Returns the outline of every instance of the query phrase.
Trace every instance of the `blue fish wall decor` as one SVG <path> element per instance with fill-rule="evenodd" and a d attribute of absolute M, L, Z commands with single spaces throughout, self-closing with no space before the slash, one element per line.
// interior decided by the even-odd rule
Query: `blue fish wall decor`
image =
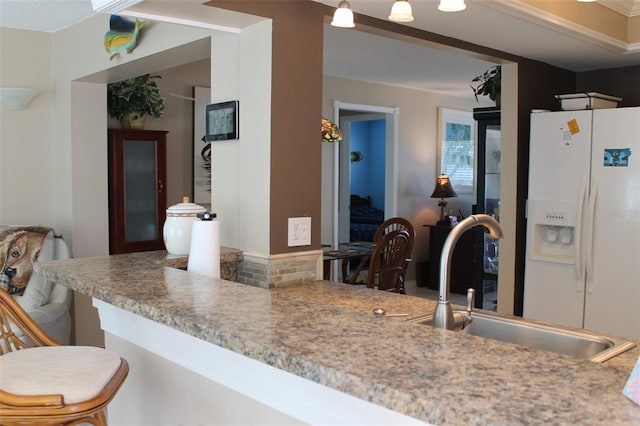
<path fill-rule="evenodd" d="M 110 20 L 110 30 L 105 34 L 104 41 L 105 50 L 110 54 L 110 60 L 111 60 L 120 53 L 124 51 L 130 53 L 135 49 L 139 32 L 146 22 L 137 18 L 135 22 L 118 15 L 111 15 Z"/>

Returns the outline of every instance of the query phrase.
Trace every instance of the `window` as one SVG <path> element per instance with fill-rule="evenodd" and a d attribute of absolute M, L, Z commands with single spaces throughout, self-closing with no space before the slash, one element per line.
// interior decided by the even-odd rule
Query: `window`
<path fill-rule="evenodd" d="M 454 189 L 458 193 L 473 193 L 475 188 L 475 122 L 471 112 L 442 108 L 438 108 L 439 121 L 438 140 L 438 154 L 437 175 L 444 174 L 448 176 Z"/>

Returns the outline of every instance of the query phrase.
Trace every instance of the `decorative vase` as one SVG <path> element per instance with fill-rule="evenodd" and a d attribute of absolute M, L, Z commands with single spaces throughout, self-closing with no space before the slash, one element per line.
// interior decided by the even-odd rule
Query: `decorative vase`
<path fill-rule="evenodd" d="M 199 205 L 189 202 L 189 197 L 183 197 L 183 202 L 169 207 L 166 211 L 166 219 L 163 228 L 163 237 L 166 249 L 168 253 L 178 255 L 188 255 L 190 250 L 191 242 L 192 226 L 194 221 L 198 220 L 197 214 L 206 212 L 205 208 Z"/>
<path fill-rule="evenodd" d="M 120 121 L 122 128 L 137 129 L 141 130 L 145 128 L 144 127 L 146 116 L 145 114 L 137 112 L 133 112 L 125 115 L 121 117 Z"/>

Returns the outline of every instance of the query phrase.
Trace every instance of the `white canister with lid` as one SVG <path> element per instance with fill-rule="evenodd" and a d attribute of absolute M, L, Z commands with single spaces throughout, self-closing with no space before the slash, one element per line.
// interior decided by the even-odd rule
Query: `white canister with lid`
<path fill-rule="evenodd" d="M 183 197 L 183 202 L 169 207 L 166 211 L 166 218 L 163 229 L 163 237 L 165 246 L 168 253 L 176 255 L 188 255 L 190 251 L 192 227 L 193 222 L 198 219 L 196 214 L 206 212 L 205 208 L 199 205 L 189 202 L 189 197 Z"/>

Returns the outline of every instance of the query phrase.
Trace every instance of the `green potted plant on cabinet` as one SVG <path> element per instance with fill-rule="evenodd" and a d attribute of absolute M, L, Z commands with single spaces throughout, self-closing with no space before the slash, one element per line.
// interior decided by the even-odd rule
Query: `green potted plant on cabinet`
<path fill-rule="evenodd" d="M 470 83 L 479 83 L 475 86 L 471 85 L 473 91 L 476 99 L 478 102 L 478 96 L 489 96 L 490 99 L 496 103 L 496 107 L 500 105 L 501 86 L 501 65 L 496 65 L 473 79 Z"/>
<path fill-rule="evenodd" d="M 107 105 L 109 116 L 119 119 L 123 128 L 143 129 L 146 117 L 160 118 L 164 111 L 165 99 L 160 95 L 158 86 L 156 80 L 162 78 L 157 75 L 144 74 L 140 76 L 109 84 L 107 87 Z"/>

